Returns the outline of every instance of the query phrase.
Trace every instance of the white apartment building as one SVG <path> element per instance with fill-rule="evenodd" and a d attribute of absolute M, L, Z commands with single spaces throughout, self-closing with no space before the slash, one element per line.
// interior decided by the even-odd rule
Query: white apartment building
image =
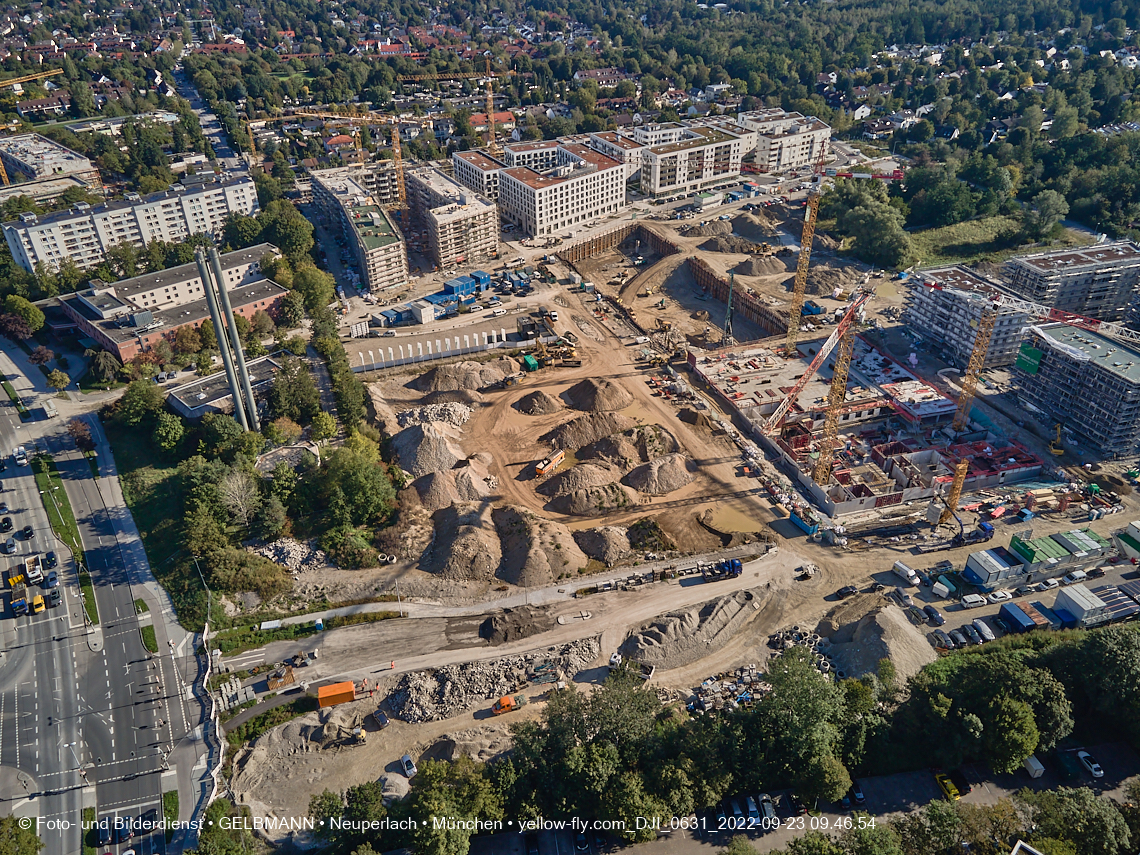
<path fill-rule="evenodd" d="M 29 213 L 22 214 L 18 220 L 3 224 L 4 234 L 13 257 L 20 266 L 32 273 L 40 262 L 54 269 L 69 258 L 83 269 L 99 264 L 109 248 L 117 244 L 128 243 L 140 248 L 153 241 L 180 242 L 195 234 L 216 234 L 231 213 L 252 215 L 259 209 L 254 181 L 249 176 L 226 181 L 203 184 L 190 190 L 176 183 L 169 190 L 144 197 L 131 193 L 123 199 L 95 206 L 78 203 L 69 210 L 41 216 Z"/>
<path fill-rule="evenodd" d="M 551 172 L 544 174 L 525 167 L 503 169 L 500 174 L 499 205 L 504 217 L 514 222 L 532 236 L 548 235 L 620 211 L 625 205 L 625 165 L 584 145 L 572 143 L 558 143 L 558 165 Z"/>
<path fill-rule="evenodd" d="M 353 249 L 363 285 L 374 293 L 404 287 L 408 281 L 407 255 L 403 236 L 396 225 L 361 184 L 337 170 L 324 170 L 324 174 L 314 173 L 312 180 L 313 201 L 318 210 L 332 222 L 339 223 L 347 242 Z"/>
<path fill-rule="evenodd" d="M 377 204 L 389 204 L 399 200 L 398 177 L 394 162 L 389 160 L 367 162 L 362 166 L 337 167 L 323 170 L 313 170 L 308 174 L 312 177 L 325 176 L 330 179 L 349 178 L 364 188 Z"/>
<path fill-rule="evenodd" d="M 412 213 L 425 224 L 428 238 L 428 250 L 435 264 L 441 268 L 463 263 L 471 263 L 498 256 L 499 217 L 496 205 L 467 188 L 433 167 L 424 167 L 406 173 L 407 197 Z"/>
<path fill-rule="evenodd" d="M 556 167 L 559 161 L 559 140 L 545 140 L 541 141 L 521 142 L 504 145 L 501 160 L 508 168 L 526 167 L 538 172 L 543 172 Z"/>
<path fill-rule="evenodd" d="M 674 122 L 669 123 L 654 123 L 634 126 L 630 129 L 630 133 L 636 141 L 645 146 L 655 146 L 673 143 L 686 138 L 689 129 L 684 125 Z"/>
<path fill-rule="evenodd" d="M 479 150 L 453 152 L 452 162 L 456 180 L 490 201 L 497 201 L 499 196 L 500 174 L 505 165 Z"/>
<path fill-rule="evenodd" d="M 641 168 L 642 153 L 647 149 L 645 145 L 628 136 L 614 132 L 600 132 L 589 134 L 589 145 L 593 148 L 606 156 L 625 164 L 627 181 L 637 178 Z"/>
<path fill-rule="evenodd" d="M 741 138 L 720 129 L 709 127 L 683 128 L 684 134 L 678 141 L 650 147 L 643 152 L 640 181 L 642 192 L 655 196 L 672 193 L 701 190 L 739 177 L 744 145 Z"/>
<path fill-rule="evenodd" d="M 757 133 L 755 164 L 761 172 L 779 172 L 815 164 L 827 152 L 831 134 L 831 127 L 814 117 L 806 117 L 796 112 L 785 112 L 777 107 L 762 110 L 740 113 L 737 117 L 737 124 Z"/>

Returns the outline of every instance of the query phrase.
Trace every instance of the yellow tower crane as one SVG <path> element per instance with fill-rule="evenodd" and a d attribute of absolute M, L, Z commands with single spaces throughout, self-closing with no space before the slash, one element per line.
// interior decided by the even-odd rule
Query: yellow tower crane
<path fill-rule="evenodd" d="M 813 471 L 813 480 L 820 486 L 826 489 L 832 471 L 835 451 L 838 446 L 838 427 L 840 412 L 845 401 L 849 367 L 853 355 L 854 335 L 854 326 L 849 326 L 840 341 L 830 387 L 823 434 L 819 447 L 819 456 Z"/>
<path fill-rule="evenodd" d="M 64 73 L 62 69 L 52 69 L 47 71 L 38 73 L 0 80 L 0 88 L 11 86 L 46 78 Z M 9 186 L 11 182 L 1 159 L 0 161 L 0 180 L 4 186 Z"/>
<path fill-rule="evenodd" d="M 485 60 L 485 72 L 463 72 L 435 74 L 401 75 L 396 78 L 398 82 L 407 81 L 411 82 L 468 79 L 486 79 L 486 112 L 488 124 L 488 149 L 493 156 L 497 157 L 503 153 L 498 143 L 494 120 L 493 87 L 493 78 L 500 77 L 514 76 L 518 73 L 512 70 L 492 72 L 491 60 L 488 56 Z"/>
<path fill-rule="evenodd" d="M 957 509 L 966 477 L 968 473 L 969 463 L 968 459 L 962 459 L 957 466 L 949 493 L 945 500 L 946 506 L 941 513 L 937 525 L 939 526 L 949 521 Z"/>
<path fill-rule="evenodd" d="M 985 359 L 992 336 L 997 316 L 997 308 L 991 305 L 984 310 L 979 320 L 974 345 L 963 381 L 957 409 L 951 426 L 955 433 L 964 431 L 968 425 L 970 412 L 979 376 L 984 365 Z"/>

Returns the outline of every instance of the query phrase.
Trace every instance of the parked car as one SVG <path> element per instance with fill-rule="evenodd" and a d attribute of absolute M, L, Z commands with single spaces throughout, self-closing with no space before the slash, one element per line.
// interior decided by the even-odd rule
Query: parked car
<path fill-rule="evenodd" d="M 982 620 L 982 619 L 978 618 L 971 621 L 975 629 L 982 638 L 986 642 L 995 640 L 995 635 L 988 625 Z"/>
<path fill-rule="evenodd" d="M 1061 586 L 1057 579 L 1053 578 L 1042 581 L 1036 587 L 1037 592 L 1043 592 L 1055 589 Z"/>
<path fill-rule="evenodd" d="M 47 574 L 45 581 L 45 588 L 52 589 L 58 587 L 59 583 L 58 575 L 57 571 L 53 570 Z"/>
<path fill-rule="evenodd" d="M 933 605 L 927 605 L 922 609 L 931 623 L 936 626 L 940 627 L 945 624 L 945 619 Z"/>
<path fill-rule="evenodd" d="M 1098 779 L 1104 777 L 1104 772 L 1100 765 L 1092 756 L 1089 752 L 1082 750 L 1077 752 L 1076 756 L 1078 761 L 1092 777 Z"/>
<path fill-rule="evenodd" d="M 841 798 L 840 805 L 843 810 L 848 810 L 851 808 L 852 804 L 850 793 L 845 793 Z"/>
<path fill-rule="evenodd" d="M 11 517 L 5 516 L 0 522 L 0 532 L 7 532 L 12 530 L 14 526 L 13 522 Z"/>
<path fill-rule="evenodd" d="M 986 597 L 987 601 L 992 604 L 997 604 L 1012 599 L 1013 595 L 1008 591 L 1002 590 L 1000 591 L 994 591 Z"/>
<path fill-rule="evenodd" d="M 25 526 L 21 531 L 21 533 L 24 539 L 32 539 L 34 536 L 34 528 L 30 524 Z"/>
<path fill-rule="evenodd" d="M 14 538 L 8 537 L 3 545 L 3 549 L 6 554 L 14 554 L 16 551 L 16 542 Z"/>
<path fill-rule="evenodd" d="M 968 643 L 966 637 L 958 630 L 952 630 L 949 635 L 956 648 L 961 648 L 966 647 Z"/>
<path fill-rule="evenodd" d="M 900 603 L 903 607 L 909 607 L 913 606 L 913 600 L 904 588 L 900 586 L 895 588 L 894 593 Z"/>
<path fill-rule="evenodd" d="M 858 593 L 858 589 L 853 586 L 846 586 L 841 588 L 836 592 L 836 596 L 841 599 L 845 599 Z"/>
<path fill-rule="evenodd" d="M 579 852 L 585 852 L 589 851 L 589 842 L 587 836 L 584 831 L 580 831 L 576 834 L 575 841 L 575 849 Z"/>
<path fill-rule="evenodd" d="M 787 797 L 787 804 L 791 815 L 796 816 L 806 815 L 808 809 L 796 794 L 790 793 Z"/>
<path fill-rule="evenodd" d="M 0 502 L 0 513 L 5 514 L 9 513 L 9 505 L 5 502 Z"/>
<path fill-rule="evenodd" d="M 950 650 L 954 649 L 956 645 L 947 633 L 939 629 L 933 632 L 932 635 L 936 641 L 936 645 L 945 649 Z"/>
<path fill-rule="evenodd" d="M 996 616 L 991 618 L 995 626 L 1004 633 L 1009 633 L 1011 630 L 1009 623 L 1003 618 L 999 616 Z"/>
<path fill-rule="evenodd" d="M 406 754 L 401 757 L 400 763 L 403 772 L 408 779 L 414 778 L 418 771 L 418 770 L 413 760 L 410 755 Z"/>
<path fill-rule="evenodd" d="M 376 710 L 372 715 L 374 721 L 377 725 L 379 729 L 383 729 L 389 726 L 390 722 L 387 716 L 380 710 Z"/>
<path fill-rule="evenodd" d="M 1026 596 L 1031 594 L 1035 592 L 1035 587 L 1028 585 L 1024 585 L 1018 587 L 1015 591 L 1015 596 Z"/>
<path fill-rule="evenodd" d="M 957 788 L 948 775 L 942 774 L 936 774 L 935 777 L 936 782 L 946 798 L 952 801 L 960 799 L 961 795 Z"/>
<path fill-rule="evenodd" d="M 961 628 L 962 633 L 968 638 L 971 643 L 978 645 L 982 643 L 982 638 L 972 624 L 963 624 Z"/>
<path fill-rule="evenodd" d="M 49 568 L 57 567 L 57 557 L 55 551 L 48 551 L 44 557 L 44 564 Z"/>
<path fill-rule="evenodd" d="M 850 794 L 856 804 L 864 804 L 866 800 L 858 781 L 853 781 L 852 787 L 850 791 Z"/>
<path fill-rule="evenodd" d="M 1106 568 L 1102 567 L 1094 568 L 1087 573 L 1088 578 L 1092 579 L 1103 578 L 1106 574 Z"/>
<path fill-rule="evenodd" d="M 99 846 L 110 846 L 112 843 L 112 837 L 111 822 L 110 818 L 106 817 L 96 824 L 96 833 L 97 841 Z"/>

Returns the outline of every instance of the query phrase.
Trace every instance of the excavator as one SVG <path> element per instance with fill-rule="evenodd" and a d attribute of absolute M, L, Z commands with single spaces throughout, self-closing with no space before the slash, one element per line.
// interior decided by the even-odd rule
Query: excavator
<path fill-rule="evenodd" d="M 1065 450 L 1061 444 L 1061 435 L 1062 427 L 1060 423 L 1055 424 L 1056 430 L 1056 436 L 1055 440 L 1051 441 L 1049 448 L 1051 454 L 1055 456 L 1061 456 L 1065 454 Z"/>

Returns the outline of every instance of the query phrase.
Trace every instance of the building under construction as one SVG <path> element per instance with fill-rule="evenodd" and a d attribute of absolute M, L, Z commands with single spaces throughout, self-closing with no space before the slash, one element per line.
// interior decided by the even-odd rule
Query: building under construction
<path fill-rule="evenodd" d="M 747 425 L 753 436 L 792 471 L 805 494 L 828 516 L 835 517 L 931 498 L 949 490 L 960 462 L 967 458 L 970 464 L 963 488 L 974 490 L 1025 480 L 1040 473 L 1043 461 L 1020 445 L 983 428 L 973 428 L 956 435 L 948 428 L 958 405 L 919 378 L 901 364 L 856 336 L 853 341 L 845 398 L 834 407 L 837 426 L 832 465 L 820 484 L 816 483 L 836 356 L 826 359 L 798 397 L 778 429 L 767 432 L 768 421 L 824 344 L 823 339 L 798 342 L 799 358 L 786 360 L 764 345 L 714 354 L 690 351 L 690 366 Z"/>
<path fill-rule="evenodd" d="M 1122 320 L 1140 287 L 1140 246 L 1130 241 L 1117 241 L 1096 244 L 1081 248 L 1060 250 L 1012 258 L 1002 267 L 1003 290 L 1018 297 L 1059 310 L 1105 321 Z"/>

